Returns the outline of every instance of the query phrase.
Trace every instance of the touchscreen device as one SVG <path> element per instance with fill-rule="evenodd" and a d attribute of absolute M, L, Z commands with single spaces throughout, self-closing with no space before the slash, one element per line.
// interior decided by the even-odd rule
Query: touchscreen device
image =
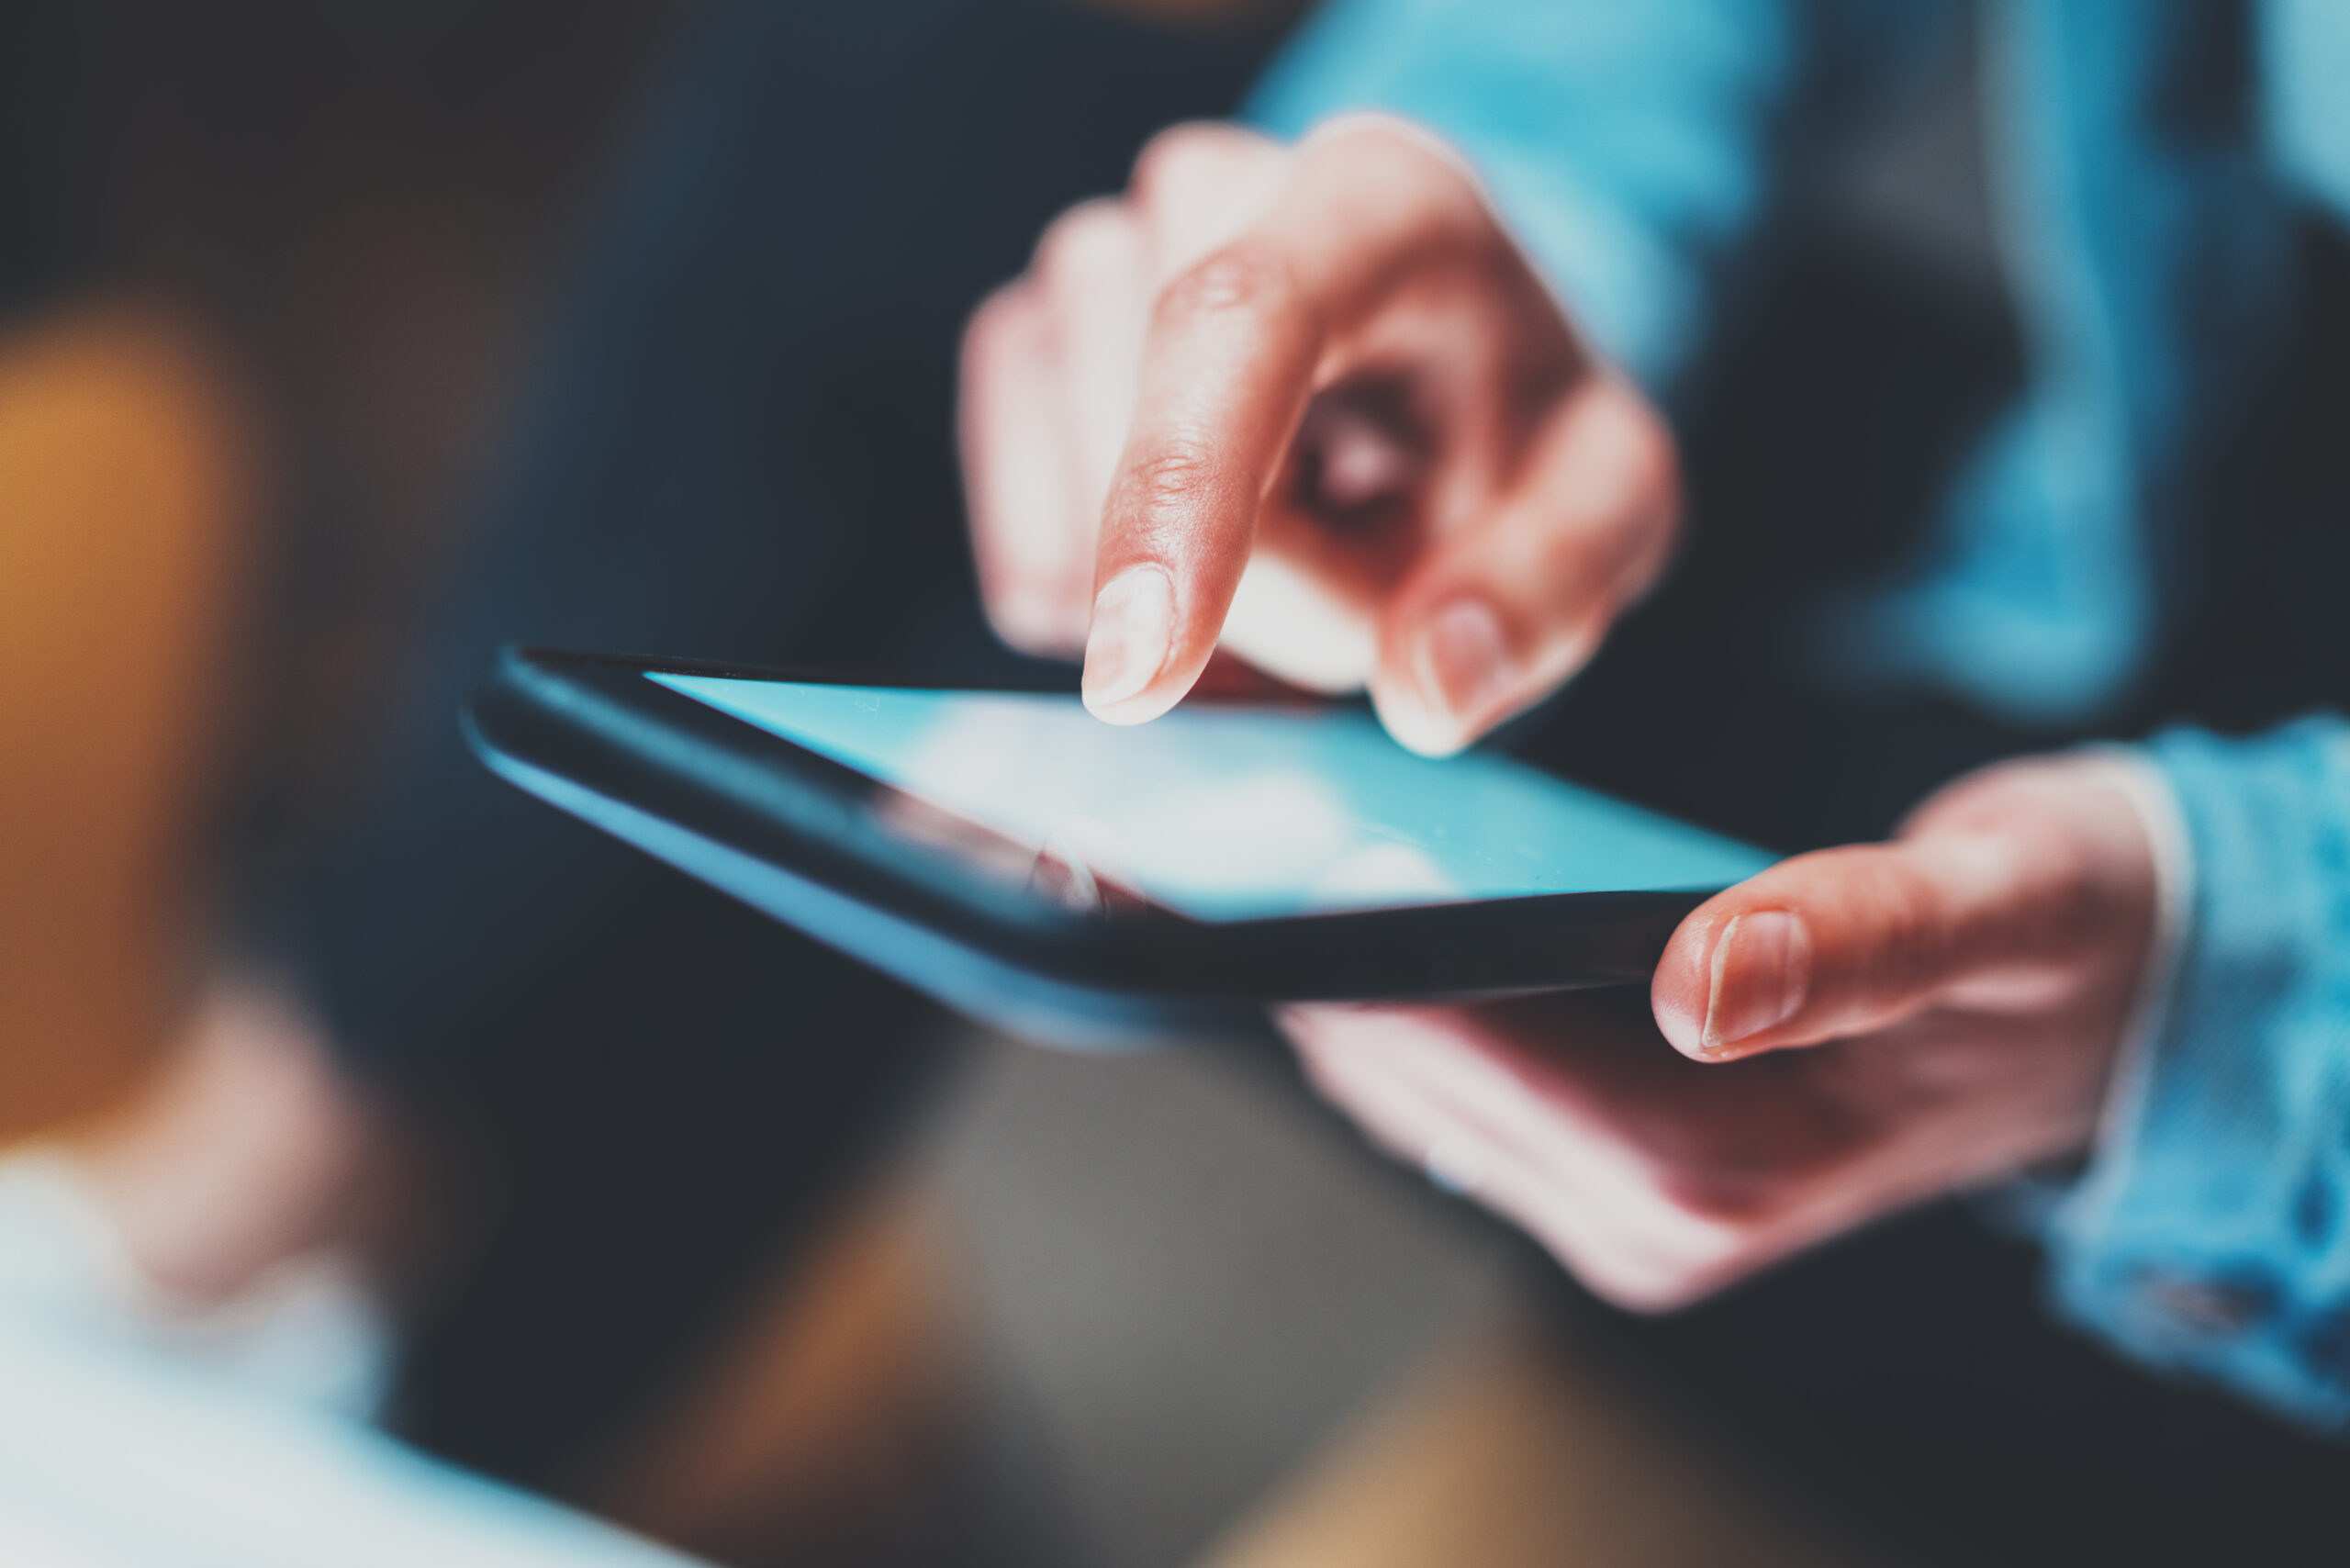
<path fill-rule="evenodd" d="M 1181 1026 L 1283 999 L 1460 996 L 1645 980 L 1673 925 L 1703 897 L 1770 864 L 1769 854 L 1551 778 L 1494 752 L 1431 761 L 1403 750 L 1360 706 L 1190 703 L 1145 726 L 1103 724 L 1072 693 L 918 688 L 671 663 L 510 649 L 476 691 L 467 728 L 488 764 L 512 781 L 791 924 L 966 1010 L 1029 1032 L 1082 1040 Z"/>

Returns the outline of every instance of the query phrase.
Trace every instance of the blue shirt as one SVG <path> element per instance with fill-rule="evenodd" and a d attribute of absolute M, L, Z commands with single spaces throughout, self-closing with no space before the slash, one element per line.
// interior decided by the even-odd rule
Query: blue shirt
<path fill-rule="evenodd" d="M 2193 603 L 2195 549 L 2179 496 L 2295 330 L 2293 223 L 2303 206 L 2350 216 L 2350 6 L 2336 0 L 2265 0 L 2251 10 L 2249 99 L 2213 94 L 2215 32 L 2231 8 L 2188 0 L 1991 0 L 1985 7 L 1992 194 L 2002 263 L 2024 327 L 2030 373 L 1942 499 L 1925 549 L 1875 589 L 1833 610 L 1819 630 L 1828 665 L 1955 695 L 2013 720 L 2086 724 L 2126 697 Z M 2177 949 L 2155 1032 L 2128 1065 L 2092 1169 L 2052 1220 L 2053 1282 L 2063 1308 L 2150 1362 L 2212 1378 L 2313 1423 L 2350 1422 L 2350 726 L 2320 717 L 2249 743 L 2177 733 L 2148 750 L 2177 798 L 2190 854 Z M 1964 7 L 1933 0 L 1329 0 L 1259 88 L 1250 117 L 1285 135 L 1346 108 L 1383 108 L 1427 124 L 1466 152 L 1527 252 L 1602 350 L 1666 403 L 1718 314 L 1745 244 L 1841 117 L 1910 83 L 1964 39 Z"/>

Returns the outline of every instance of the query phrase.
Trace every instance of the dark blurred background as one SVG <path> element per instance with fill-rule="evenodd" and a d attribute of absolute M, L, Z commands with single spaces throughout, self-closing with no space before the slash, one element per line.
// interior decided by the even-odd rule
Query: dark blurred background
<path fill-rule="evenodd" d="M 365 1258 L 390 1366 L 365 1415 L 429 1450 L 732 1562 L 1011 1562 L 1073 1564 L 1796 1563 L 2290 1560 L 2290 1533 L 2335 1462 L 2252 1417 L 2149 1386 L 2082 1348 L 2042 1369 L 2049 1411 L 2139 1401 L 2143 1439 L 2213 1481 L 2198 1501 L 2133 1484 L 2122 1461 L 2046 1478 L 2062 1420 L 1989 1454 L 2002 1419 L 1959 1346 L 1931 1386 L 1894 1345 L 1906 1299 L 2029 1314 L 2031 1260 L 1953 1211 L 1903 1233 L 1893 1270 L 1830 1258 L 1674 1325 L 1633 1324 L 1585 1302 L 1520 1241 L 1375 1161 L 1262 1051 L 1081 1061 L 987 1037 L 472 779 L 447 715 L 484 647 L 516 633 L 665 653 L 1011 668 L 972 612 L 950 441 L 956 330 L 1061 206 L 1113 187 L 1152 129 L 1231 108 L 1303 6 L 1287 0 L 890 0 L 832 6 L 607 0 L 186 5 L 14 0 L 0 6 L 0 1133 L 24 1148 L 169 1145 L 153 1183 L 185 1193 L 235 1144 L 355 1170 L 311 1241 Z M 1897 339 L 1915 302 L 1844 285 L 1900 271 L 1942 304 L 1919 345 L 1953 360 L 1868 506 L 1910 507 L 2013 361 L 1991 274 L 1972 71 L 1961 68 L 1871 139 L 1818 198 L 1835 254 L 1871 260 L 1828 281 L 1852 341 Z M 252 964 L 316 974 L 312 1080 L 220 1042 L 218 975 Z M 463 851 L 399 825 L 405 813 L 537 859 L 532 903 L 420 896 L 384 868 Z M 185 1106 L 258 1084 L 292 1104 L 299 1137 Z M 2285 1532 L 2268 1556 L 2217 1521 L 2254 1507 Z M 680 562 L 735 579 L 714 599 Z"/>

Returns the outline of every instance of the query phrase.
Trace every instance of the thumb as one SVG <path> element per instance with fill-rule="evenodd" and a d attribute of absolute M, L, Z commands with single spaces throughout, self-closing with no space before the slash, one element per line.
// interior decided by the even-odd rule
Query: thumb
<path fill-rule="evenodd" d="M 1712 899 L 1686 918 L 1671 940 L 1651 985 L 1658 1025 L 1679 1051 L 1702 1060 L 1726 1060 L 1773 1049 L 1810 1045 L 1881 1028 L 1934 1003 L 1956 984 L 1996 969 L 2064 964 L 2096 924 L 2084 902 L 2095 893 L 2081 848 L 2055 823 L 2026 819 L 1923 835 L 1894 844 L 1838 848 L 1794 857 Z"/>

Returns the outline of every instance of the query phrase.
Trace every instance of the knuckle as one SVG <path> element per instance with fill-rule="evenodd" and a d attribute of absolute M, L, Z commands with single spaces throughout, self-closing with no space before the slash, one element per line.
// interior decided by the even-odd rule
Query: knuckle
<path fill-rule="evenodd" d="M 1353 177 L 1416 177 L 1444 166 L 1419 138 L 1386 113 L 1357 112 L 1339 115 L 1323 125 L 1315 140 L 1311 159 L 1318 168 Z"/>
<path fill-rule="evenodd" d="M 1127 263 L 1134 251 L 1131 216 L 1116 199 L 1104 197 L 1082 203 L 1066 211 L 1049 226 L 1038 242 L 1034 269 L 1048 286 L 1057 289 L 1111 273 Z"/>
<path fill-rule="evenodd" d="M 1621 1310 L 1646 1315 L 1663 1314 L 1684 1308 L 1721 1288 L 1733 1274 L 1716 1271 L 1694 1260 L 1616 1258 L 1580 1261 L 1565 1260 L 1587 1289 Z"/>
<path fill-rule="evenodd" d="M 1998 830 L 1994 834 L 2018 863 L 2018 874 L 2042 896 L 2034 902 L 2044 907 L 2053 935 L 2087 924 L 2097 914 L 2104 890 L 2097 876 L 2096 857 L 2089 845 L 2058 823 L 2034 820 Z"/>
<path fill-rule="evenodd" d="M 1700 1217 L 1688 1219 L 1670 1237 L 1644 1270 L 1647 1293 L 1641 1310 L 1664 1311 L 1685 1306 L 1754 1271 L 1765 1260 L 1764 1230 L 1760 1225 L 1743 1220 L 1725 1221 Z"/>
<path fill-rule="evenodd" d="M 1845 934 L 1831 944 L 1828 958 L 1833 989 L 1865 1006 L 1881 998 L 1905 996 L 1932 979 L 1952 935 L 1942 898 L 1932 879 L 1900 846 L 1861 846 L 1820 851 L 1790 863 L 1789 874 L 1781 884 L 1787 901 L 1799 909 L 1816 905 L 1846 912 L 1837 924 Z"/>
<path fill-rule="evenodd" d="M 1434 135 L 1384 112 L 1346 114 L 1326 123 L 1315 139 L 1308 162 L 1315 180 L 1378 193 L 1384 200 L 1409 205 L 1433 222 L 1482 247 L 1498 240 L 1498 253 L 1510 251 L 1479 191 L 1460 164 L 1445 153 Z"/>
<path fill-rule="evenodd" d="M 1295 300 L 1297 292 L 1291 270 L 1283 260 L 1265 245 L 1244 241 L 1225 247 L 1181 274 L 1161 291 L 1155 309 L 1158 325 L 1181 327 L 1203 317 L 1273 314 Z"/>
<path fill-rule="evenodd" d="M 1130 196 L 1146 207 L 1165 196 L 1169 186 L 1213 173 L 1241 140 L 1241 133 L 1212 122 L 1194 121 L 1176 125 L 1153 135 L 1138 154 L 1130 179 Z"/>
<path fill-rule="evenodd" d="M 1027 297 L 1020 285 L 1010 285 L 991 292 L 973 312 L 965 324 L 962 339 L 962 354 L 967 364 L 993 354 L 1014 327 Z"/>
<path fill-rule="evenodd" d="M 1882 981 L 1896 992 L 1908 992 L 1927 983 L 1936 971 L 1951 935 L 1939 893 L 1924 876 L 1908 865 L 1888 860 L 1884 883 L 1878 959 Z"/>
<path fill-rule="evenodd" d="M 1214 454 L 1204 443 L 1189 438 L 1166 441 L 1129 463 L 1119 476 L 1113 507 L 1151 532 L 1174 523 L 1188 516 L 1213 489 L 1217 468 Z"/>
<path fill-rule="evenodd" d="M 1678 515 L 1679 463 L 1676 442 L 1668 424 L 1646 399 L 1628 390 L 1621 392 L 1619 401 L 1623 428 L 1621 450 L 1627 484 L 1636 497 L 1646 498 L 1650 504 L 1669 514 Z"/>
<path fill-rule="evenodd" d="M 1705 1183 L 1684 1187 L 1652 1184 L 1639 1194 L 1619 1194 L 1618 1225 L 1605 1236 L 1580 1233 L 1554 1214 L 1514 1215 L 1593 1293 L 1626 1310 L 1649 1313 L 1676 1310 L 1714 1293 L 1761 1266 L 1771 1257 L 1772 1225 L 1785 1215 L 1786 1205 L 1774 1195 L 1740 1183 Z"/>

